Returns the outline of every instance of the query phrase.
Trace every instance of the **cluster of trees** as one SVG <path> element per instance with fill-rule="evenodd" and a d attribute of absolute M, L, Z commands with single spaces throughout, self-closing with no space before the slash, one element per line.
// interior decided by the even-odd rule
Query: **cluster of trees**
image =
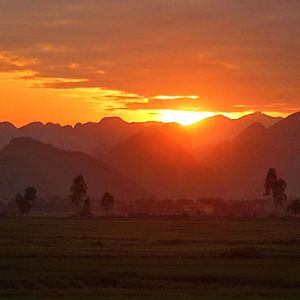
<path fill-rule="evenodd" d="M 15 198 L 17 207 L 20 215 L 24 215 L 28 214 L 34 205 L 34 200 L 36 199 L 37 195 L 37 190 L 33 187 L 27 187 L 24 192 L 24 195 L 20 194 L 22 193 L 17 194 Z"/>
<path fill-rule="evenodd" d="M 265 196 L 272 196 L 274 206 L 275 210 L 275 214 L 278 215 L 282 210 L 284 206 L 287 202 L 287 195 L 286 193 L 287 185 L 286 181 L 281 178 L 278 178 L 276 170 L 277 169 L 271 168 L 268 171 L 265 181 L 265 186 L 264 184 L 265 190 Z M 294 215 L 299 215 L 300 213 L 300 200 L 298 199 L 294 199 L 287 207 L 287 212 Z"/>
<path fill-rule="evenodd" d="M 69 197 L 71 200 L 72 205 L 74 206 L 75 214 L 77 216 L 87 217 L 92 215 L 91 210 L 91 203 L 90 198 L 87 194 L 88 188 L 83 176 L 82 175 L 78 175 L 78 176 L 74 178 L 73 183 L 71 187 L 71 193 Z M 115 202 L 114 197 L 109 193 L 105 193 L 102 198 L 101 201 L 101 207 L 106 211 L 108 211 L 114 208 Z"/>
<path fill-rule="evenodd" d="M 92 215 L 91 208 L 91 201 L 88 195 L 88 187 L 82 175 L 79 175 L 73 179 L 73 183 L 70 188 L 71 192 L 69 197 L 74 208 L 75 216 L 88 217 Z M 24 192 L 24 195 L 20 193 L 15 196 L 15 199 L 18 211 L 20 215 L 25 215 L 29 213 L 34 206 L 35 199 L 37 198 L 37 190 L 33 187 L 27 187 Z M 101 200 L 101 206 L 103 210 L 107 212 L 114 208 L 115 204 L 115 199 L 111 194 L 107 192 L 103 196 Z"/>
<path fill-rule="evenodd" d="M 75 216 L 88 217 L 92 215 L 91 208 L 91 200 L 88 194 L 88 187 L 82 175 L 79 175 L 74 178 L 70 189 L 71 193 L 69 197 L 74 208 Z M 272 196 L 276 216 L 277 216 L 287 202 L 287 193 L 286 195 L 287 183 L 283 179 L 278 177 L 276 169 L 270 168 L 267 173 L 264 184 L 265 190 L 264 196 Z M 27 215 L 34 206 L 34 202 L 37 196 L 37 190 L 33 187 L 27 187 L 22 195 L 21 193 L 16 195 L 15 200 L 20 215 Z M 103 195 L 100 203 L 103 210 L 108 212 L 114 208 L 115 204 L 115 198 L 108 192 Z M 295 215 L 300 214 L 300 200 L 296 199 L 291 202 L 287 209 L 288 212 Z"/>

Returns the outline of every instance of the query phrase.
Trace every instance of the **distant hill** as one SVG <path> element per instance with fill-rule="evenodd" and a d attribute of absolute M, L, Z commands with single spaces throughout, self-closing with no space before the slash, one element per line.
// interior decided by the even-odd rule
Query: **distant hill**
<path fill-rule="evenodd" d="M 199 146 L 194 153 L 199 162 L 204 162 L 217 173 L 228 195 L 236 199 L 244 198 L 249 199 L 255 197 L 261 197 L 263 193 L 263 185 L 267 170 L 271 167 L 276 168 L 279 176 L 284 178 L 288 184 L 288 195 L 300 196 L 300 114 L 297 113 L 279 122 L 268 128 L 258 123 L 253 124 L 248 127 L 236 137 L 233 141 L 220 143 L 208 146 Z"/>
<path fill-rule="evenodd" d="M 137 133 L 145 133 L 160 130 L 172 136 L 179 141 L 184 141 L 183 146 L 187 148 L 191 146 L 188 135 L 185 130 L 181 125 L 174 123 L 148 122 L 134 123 L 129 123 L 117 117 L 103 118 L 99 123 L 93 123 L 91 122 L 83 124 L 79 123 L 74 126 L 62 126 L 58 124 L 51 123 L 43 124 L 39 122 L 34 122 L 20 128 L 17 128 L 8 122 L 0 123 L 0 149 L 8 144 L 12 138 L 21 137 L 30 137 L 43 142 L 48 143 L 58 148 L 66 150 L 82 151 L 93 156 L 106 153 L 119 143 L 126 140 L 129 137 Z"/>
<path fill-rule="evenodd" d="M 18 129 L 12 124 L 8 122 L 0 122 L 0 149 L 2 148 L 10 142 L 11 138 L 17 135 L 17 133 Z"/>
<path fill-rule="evenodd" d="M 253 123 L 247 127 L 236 137 L 232 140 L 236 143 L 247 143 L 245 142 L 255 143 L 258 141 L 260 141 L 267 137 L 268 133 L 268 129 L 263 125 L 260 123 Z"/>
<path fill-rule="evenodd" d="M 282 117 L 273 117 L 265 114 L 261 112 L 254 112 L 256 113 L 249 114 L 237 119 L 237 123 L 238 122 L 245 125 L 246 126 L 248 126 L 254 123 L 259 123 L 268 128 L 279 122 L 279 121 L 283 119 Z"/>
<path fill-rule="evenodd" d="M 32 123 L 20 128 L 6 122 L 0 123 L 0 147 L 4 147 L 0 152 L 0 195 L 13 195 L 28 185 L 37 185 L 41 193 L 67 195 L 73 177 L 80 173 L 86 174 L 92 194 L 98 196 L 109 188 L 116 196 L 128 199 L 155 196 L 162 198 L 196 198 L 207 196 L 213 197 L 217 196 L 235 199 L 261 197 L 263 192 L 263 181 L 268 168 L 275 167 L 280 175 L 288 182 L 288 194 L 293 195 L 300 195 L 299 177 L 300 173 L 300 112 L 283 119 L 270 117 L 261 113 L 254 113 L 236 120 L 232 120 L 223 116 L 216 116 L 186 127 L 173 123 L 148 122 L 142 123 L 129 123 L 119 118 L 105 118 L 98 123 L 77 124 L 73 127 L 49 123 L 44 125 L 38 122 Z M 68 151 L 77 150 L 81 152 Z"/>
<path fill-rule="evenodd" d="M 106 161 L 143 187 L 148 190 L 152 191 L 155 195 L 161 198 L 198 198 L 202 196 L 220 196 L 223 191 L 222 186 L 211 170 L 206 167 L 202 164 L 197 163 L 181 146 L 168 135 L 158 131 L 159 132 L 148 134 L 137 134 L 129 138 L 112 149 L 105 157 Z"/>
<path fill-rule="evenodd" d="M 272 126 L 268 131 L 268 136 L 260 140 L 261 143 L 266 143 L 270 145 L 276 146 L 287 146 L 285 147 L 291 146 L 300 148 L 300 111 L 291 115 Z"/>
<path fill-rule="evenodd" d="M 223 116 L 217 116 L 205 119 L 195 124 L 185 127 L 176 123 L 146 122 L 129 123 L 118 117 L 111 117 L 103 118 L 100 122 L 96 123 L 91 122 L 83 124 L 79 123 L 74 126 L 62 126 L 58 124 L 51 123 L 43 124 L 39 122 L 34 122 L 19 128 L 7 122 L 0 123 L 0 149 L 8 144 L 11 139 L 17 137 L 30 137 L 52 145 L 60 149 L 80 151 L 87 153 L 93 156 L 98 156 L 109 152 L 113 147 L 129 138 L 131 136 L 138 133 L 148 133 L 160 131 L 170 136 L 182 146 L 185 150 L 190 151 L 194 147 L 206 144 L 215 144 L 224 141 L 228 141 L 232 140 L 240 134 L 245 128 L 254 123 L 259 123 L 267 127 L 279 122 L 282 118 L 274 118 L 258 112 L 246 116 L 236 120 L 232 120 Z"/>
<path fill-rule="evenodd" d="M 278 117 L 271 117 L 260 112 L 257 112 L 243 117 L 238 119 L 230 119 L 221 115 L 208 118 L 201 121 L 197 123 L 187 127 L 192 142 L 195 147 L 202 145 L 211 145 L 226 141 L 230 141 L 237 137 L 240 133 L 250 125 L 255 123 L 259 123 L 266 127 L 270 127 L 283 119 Z"/>
<path fill-rule="evenodd" d="M 97 161 L 85 153 L 60 150 L 50 145 L 28 138 L 16 138 L 0 151 L 0 192 L 1 196 L 13 196 L 17 193 L 21 192 L 28 186 L 33 186 L 37 188 L 40 195 L 53 195 L 68 196 L 70 187 L 74 177 L 80 174 L 84 175 L 88 186 L 90 195 L 96 197 L 101 197 L 104 192 L 110 192 L 117 198 L 125 200 L 130 200 L 142 197 L 150 197 L 151 194 L 108 165 L 98 160 Z"/>

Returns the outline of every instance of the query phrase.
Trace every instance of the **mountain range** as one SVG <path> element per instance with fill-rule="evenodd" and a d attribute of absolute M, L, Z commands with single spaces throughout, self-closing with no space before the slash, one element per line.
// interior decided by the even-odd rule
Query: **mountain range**
<path fill-rule="evenodd" d="M 268 128 L 279 122 L 283 118 L 277 117 L 272 117 L 267 115 L 260 112 L 258 112 L 251 114 L 247 115 L 238 119 L 231 119 L 221 115 L 216 116 L 205 119 L 197 123 L 187 127 L 191 140 L 194 146 L 214 144 L 225 141 L 231 141 L 236 137 L 245 129 L 249 126 L 254 123 L 259 123 Z"/>
<path fill-rule="evenodd" d="M 103 118 L 100 122 L 96 123 L 91 122 L 83 124 L 79 123 L 74 126 L 62 126 L 58 124 L 50 123 L 45 124 L 38 122 L 34 122 L 19 128 L 8 122 L 4 122 L 0 123 L 0 149 L 8 144 L 12 138 L 23 137 L 30 137 L 43 142 L 48 143 L 60 149 L 68 150 L 81 151 L 93 155 L 107 152 L 120 142 L 124 141 L 129 137 L 137 133 L 143 132 L 162 131 L 173 136 L 174 139 L 187 139 L 185 130 L 179 125 L 175 123 L 146 122 L 142 123 L 128 123 L 117 117 Z"/>
<path fill-rule="evenodd" d="M 159 198 L 196 198 L 200 195 L 209 197 L 220 196 L 224 193 L 222 185 L 212 171 L 203 164 L 199 163 L 188 153 L 183 148 L 180 144 L 174 140 L 170 136 L 160 132 L 150 133 L 141 133 L 134 135 L 125 141 L 113 148 L 105 157 L 105 161 L 131 178 L 142 186 L 151 191 Z"/>
<path fill-rule="evenodd" d="M 92 155 L 106 153 L 114 147 L 136 133 L 149 133 L 159 131 L 169 135 L 186 149 L 202 144 L 207 144 L 230 140 L 237 136 L 242 130 L 252 123 L 259 122 L 267 127 L 278 122 L 281 118 L 273 118 L 261 113 L 254 113 L 236 120 L 234 120 L 221 116 L 212 117 L 201 121 L 191 126 L 183 127 L 176 123 L 148 122 L 134 123 L 128 123 L 118 117 L 103 118 L 100 122 L 96 123 L 91 122 L 83 124 L 79 123 L 74 126 L 62 126 L 58 124 L 50 123 L 45 124 L 38 122 L 34 122 L 19 128 L 8 122 L 4 122 L 0 123 L 0 149 L 8 144 L 12 138 L 21 137 L 31 137 L 59 148 L 66 150 L 72 150 L 85 152 Z M 222 132 L 220 135 L 220 128 L 222 128 Z"/>
<path fill-rule="evenodd" d="M 262 196 L 263 192 L 263 182 L 267 171 L 271 166 L 277 170 L 279 177 L 282 177 L 288 183 L 288 194 L 297 197 L 300 193 L 300 113 L 296 113 L 286 118 L 281 120 L 268 128 L 259 123 L 253 123 L 245 129 L 236 137 L 232 141 L 222 142 L 207 146 L 200 146 L 194 149 L 194 156 L 199 162 L 204 162 L 217 173 L 219 178 L 224 185 L 228 195 L 237 199 L 243 198 L 245 199 Z"/>
<path fill-rule="evenodd" d="M 49 123 L 44 125 L 37 122 L 18 128 L 7 122 L 0 123 L 0 195 L 11 195 L 28 185 L 35 185 L 43 195 L 55 194 L 67 195 L 72 178 L 79 174 L 85 175 L 92 195 L 99 196 L 105 191 L 110 191 L 120 198 L 129 199 L 145 197 L 174 198 L 220 197 L 234 199 L 249 199 L 262 197 L 264 179 L 268 168 L 275 167 L 279 175 L 287 181 L 289 195 L 300 195 L 299 175 L 300 171 L 300 113 L 296 113 L 284 118 L 274 118 L 259 112 L 234 120 L 221 116 L 212 117 L 186 127 L 173 123 L 148 122 L 142 123 L 128 123 L 117 117 L 103 119 L 98 123 L 77 124 L 73 127 Z"/>
<path fill-rule="evenodd" d="M 0 195 L 8 197 L 23 191 L 25 187 L 30 186 L 36 187 L 40 196 L 55 196 L 55 195 L 67 197 L 70 192 L 70 187 L 75 176 L 82 174 L 88 186 L 90 196 L 95 197 L 100 197 L 106 192 L 111 192 L 117 198 L 127 200 L 138 198 L 151 197 L 150 193 L 110 166 L 99 160 L 97 160 L 82 152 L 67 151 L 56 148 L 48 144 L 29 138 L 15 138 L 6 146 L 0 152 Z"/>

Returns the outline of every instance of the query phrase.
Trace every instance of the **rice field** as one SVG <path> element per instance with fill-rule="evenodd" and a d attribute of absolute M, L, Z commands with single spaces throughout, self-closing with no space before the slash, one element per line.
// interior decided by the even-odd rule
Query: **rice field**
<path fill-rule="evenodd" d="M 108 299 L 185 299 L 209 299 L 213 300 L 232 299 L 300 299 L 300 222 L 296 220 L 207 221 L 182 219 L 91 219 L 31 217 L 23 218 L 0 218 L 0 299 L 7 299 Z"/>

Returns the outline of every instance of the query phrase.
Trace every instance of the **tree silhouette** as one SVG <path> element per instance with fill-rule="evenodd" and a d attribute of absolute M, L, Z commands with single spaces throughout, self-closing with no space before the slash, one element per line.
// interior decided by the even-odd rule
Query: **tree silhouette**
<path fill-rule="evenodd" d="M 81 211 L 81 214 L 79 214 L 83 217 L 87 217 L 91 216 L 91 208 L 90 197 L 86 197 L 84 200 L 83 207 Z"/>
<path fill-rule="evenodd" d="M 27 187 L 24 192 L 24 197 L 21 193 L 17 194 L 15 198 L 16 202 L 19 212 L 20 215 L 24 215 L 28 214 L 34 205 L 34 200 L 35 200 L 37 195 L 37 191 L 35 188 L 31 187 Z"/>
<path fill-rule="evenodd" d="M 273 190 L 273 189 L 276 184 L 278 180 L 277 174 L 275 169 L 274 168 L 270 168 L 268 172 L 266 177 L 264 186 L 265 188 L 265 196 L 269 196 Z"/>
<path fill-rule="evenodd" d="M 267 174 L 264 187 L 265 187 L 265 196 L 267 196 L 272 195 L 273 201 L 275 208 L 276 215 L 277 215 L 280 209 L 286 201 L 287 200 L 287 196 L 285 192 L 287 187 L 287 186 L 286 182 L 282 179 L 278 179 L 277 173 L 275 169 L 274 168 L 270 168 Z"/>
<path fill-rule="evenodd" d="M 294 199 L 290 205 L 289 204 L 287 211 L 288 209 L 288 212 L 294 215 L 299 215 L 300 213 L 300 201 L 299 199 L 295 199 L 295 201 Z"/>
<path fill-rule="evenodd" d="M 71 195 L 69 196 L 71 200 L 71 202 L 74 206 L 75 208 L 75 212 L 77 216 L 80 214 L 80 205 L 82 202 L 84 197 L 86 197 L 87 193 L 87 185 L 84 180 L 84 177 L 81 175 L 79 175 L 73 179 L 73 183 L 71 187 Z"/>
<path fill-rule="evenodd" d="M 114 208 L 115 202 L 114 197 L 109 193 L 105 193 L 102 198 L 101 201 L 101 207 L 106 211 L 108 211 Z"/>

